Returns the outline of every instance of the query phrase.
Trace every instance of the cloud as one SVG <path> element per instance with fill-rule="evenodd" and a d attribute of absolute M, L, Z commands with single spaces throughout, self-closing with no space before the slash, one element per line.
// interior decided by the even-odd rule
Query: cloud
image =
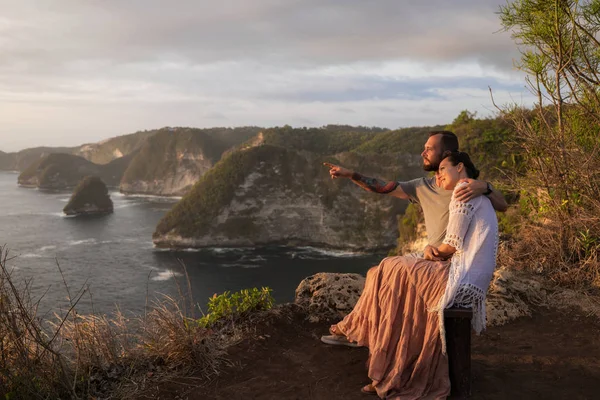
<path fill-rule="evenodd" d="M 480 0 L 460 1 L 430 0 L 423 2 L 392 0 L 365 1 L 361 0 L 255 0 L 195 1 L 181 0 L 168 6 L 163 1 L 153 0 L 89 2 L 72 1 L 52 3 L 28 0 L 3 6 L 5 23 L 0 25 L 0 30 L 11 35 L 10 43 L 2 45 L 4 60 L 12 60 L 12 65 L 32 70 L 59 69 L 79 63 L 101 60 L 122 64 L 174 60 L 197 64 L 231 61 L 261 60 L 270 64 L 305 66 L 397 59 L 441 62 L 471 60 L 498 67 L 510 66 L 510 56 L 516 53 L 508 34 L 496 33 L 500 28 L 497 12 L 500 1 Z"/>
<path fill-rule="evenodd" d="M 87 2 L 82 1 L 0 0 L 3 11 L 0 21 L 0 102 L 0 136 L 3 150 L 41 144 L 77 144 L 142 129 L 170 126 L 248 125 L 354 123 L 392 127 L 446 122 L 463 109 L 483 110 L 490 106 L 488 84 L 502 93 L 522 96 L 522 76 L 511 68 L 518 51 L 507 33 L 501 32 L 497 12 L 501 0 L 430 0 L 421 2 L 394 0 L 266 0 L 176 1 L 143 0 Z"/>

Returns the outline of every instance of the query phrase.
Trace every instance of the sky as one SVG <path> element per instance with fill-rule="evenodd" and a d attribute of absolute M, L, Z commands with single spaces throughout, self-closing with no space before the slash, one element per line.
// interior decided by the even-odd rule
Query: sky
<path fill-rule="evenodd" d="M 492 88 L 497 103 L 530 105 L 533 100 L 525 86 L 524 75 L 513 67 L 520 54 L 509 33 L 502 31 L 497 12 L 503 0 L 227 0 L 158 1 L 154 0 L 0 0 L 0 150 L 11 151 L 42 145 L 78 145 L 136 131 L 171 126 L 211 127 L 216 126 L 315 126 L 343 124 L 396 128 L 450 123 L 464 108 L 486 117 L 494 112 L 488 87 Z"/>

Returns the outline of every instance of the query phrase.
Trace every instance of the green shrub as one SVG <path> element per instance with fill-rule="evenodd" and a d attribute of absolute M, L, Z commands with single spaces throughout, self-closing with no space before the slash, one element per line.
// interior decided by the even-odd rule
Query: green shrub
<path fill-rule="evenodd" d="M 267 310 L 273 307 L 274 300 L 271 294 L 273 290 L 265 286 L 260 289 L 256 288 L 242 290 L 232 294 L 228 291 L 219 295 L 215 294 L 208 302 L 208 313 L 198 320 L 198 324 L 202 327 L 210 327 L 220 321 L 233 321 L 251 312 Z"/>

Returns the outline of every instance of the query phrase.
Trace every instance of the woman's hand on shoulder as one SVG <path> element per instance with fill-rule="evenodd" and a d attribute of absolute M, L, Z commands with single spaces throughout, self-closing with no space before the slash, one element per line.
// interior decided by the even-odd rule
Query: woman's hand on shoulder
<path fill-rule="evenodd" d="M 439 261 L 443 260 L 437 248 L 433 246 L 429 245 L 427 245 L 424 250 L 424 259 L 434 261 Z"/>

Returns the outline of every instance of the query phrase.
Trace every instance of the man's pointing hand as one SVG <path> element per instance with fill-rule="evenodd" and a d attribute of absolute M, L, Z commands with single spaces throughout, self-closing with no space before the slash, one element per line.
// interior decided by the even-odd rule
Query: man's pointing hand
<path fill-rule="evenodd" d="M 353 171 L 347 169 L 324 161 L 323 165 L 327 166 L 331 170 L 329 172 L 332 179 L 340 177 L 347 178 L 351 178 L 353 173 Z"/>

